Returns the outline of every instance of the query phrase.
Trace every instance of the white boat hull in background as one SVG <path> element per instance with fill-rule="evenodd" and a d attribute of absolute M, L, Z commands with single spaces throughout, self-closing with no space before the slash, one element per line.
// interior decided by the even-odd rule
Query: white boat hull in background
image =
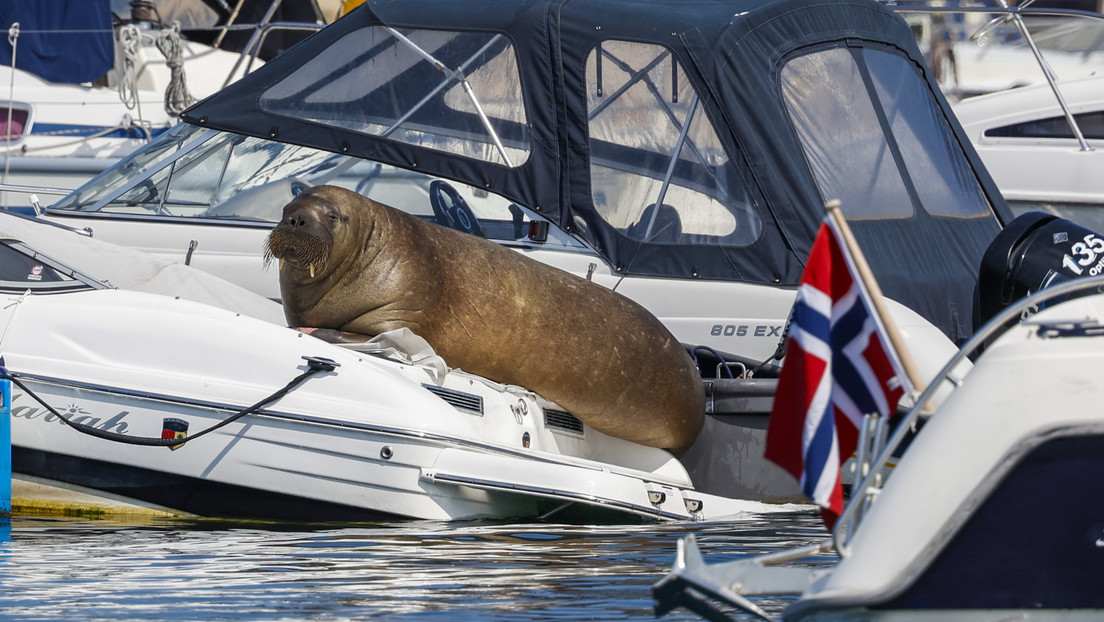
<path fill-rule="evenodd" d="M 176 114 L 166 110 L 166 94 L 174 80 L 165 57 L 155 43 L 160 32 L 147 26 L 137 30 L 140 40 L 126 70 L 128 60 L 117 50 L 116 67 L 105 78 L 107 85 L 50 83 L 22 70 L 0 65 L 0 113 L 7 115 L 8 100 L 14 110 L 26 112 L 26 121 L 19 136 L 0 137 L 0 183 L 44 188 L 75 189 L 179 121 Z M 181 39 L 180 46 L 185 90 L 195 100 L 203 99 L 241 76 L 246 67 L 255 68 L 265 63 L 259 59 L 240 62 L 242 55 Z M 28 199 L 24 193 L 0 192 L 0 206 L 28 206 Z M 40 197 L 47 205 L 53 197 Z M 116 32 L 116 46 L 121 45 Z"/>

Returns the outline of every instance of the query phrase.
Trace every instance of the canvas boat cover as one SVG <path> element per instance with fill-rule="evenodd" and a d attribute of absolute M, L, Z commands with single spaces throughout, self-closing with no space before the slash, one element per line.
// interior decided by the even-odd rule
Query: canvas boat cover
<path fill-rule="evenodd" d="M 584 241 L 622 274 L 737 281 L 795 287 L 828 199 L 838 198 L 885 294 L 917 311 L 957 342 L 969 336 L 979 259 L 1010 213 L 927 71 L 907 25 L 878 2 L 854 0 L 686 0 L 371 0 L 345 17 L 228 88 L 184 112 L 183 119 L 194 124 L 358 156 L 465 183 L 533 209 Z"/>
<path fill-rule="evenodd" d="M 92 238 L 87 233 L 0 211 L 0 238 L 17 240 L 52 259 L 72 267 L 87 276 L 111 287 L 177 297 L 214 306 L 283 326 L 286 321 L 280 304 L 203 271 L 142 252 Z"/>
<path fill-rule="evenodd" d="M 0 27 L 6 35 L 0 42 L 0 65 L 11 67 L 14 58 L 16 67 L 51 82 L 75 84 L 94 81 L 102 77 L 114 66 L 112 17 L 109 0 L 4 0 L 0 5 Z"/>

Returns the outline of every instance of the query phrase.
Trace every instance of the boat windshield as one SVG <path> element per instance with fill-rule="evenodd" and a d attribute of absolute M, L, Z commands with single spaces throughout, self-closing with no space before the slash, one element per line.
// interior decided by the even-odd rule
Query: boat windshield
<path fill-rule="evenodd" d="M 24 244 L 15 240 L 0 240 L 0 292 L 21 294 L 30 291 L 34 293 L 59 293 L 103 288 L 104 285 L 69 268 L 35 251 Z"/>
<path fill-rule="evenodd" d="M 340 186 L 412 214 L 441 222 L 441 206 L 455 213 L 459 203 L 467 207 L 486 237 L 502 241 L 519 240 L 529 237 L 531 221 L 544 219 L 507 199 L 483 189 L 372 161 L 265 139 L 205 129 L 181 123 L 142 149 L 52 206 L 51 211 L 79 212 L 96 216 L 185 220 L 215 219 L 224 222 L 278 223 L 285 205 L 308 187 L 325 184 Z M 550 227 L 547 244 L 576 248 L 581 244 L 563 232 Z"/>

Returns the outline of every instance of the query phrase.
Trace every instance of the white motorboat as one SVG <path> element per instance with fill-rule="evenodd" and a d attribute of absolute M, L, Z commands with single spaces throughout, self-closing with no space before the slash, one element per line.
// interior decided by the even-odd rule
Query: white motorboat
<path fill-rule="evenodd" d="M 830 540 L 752 558 L 710 564 L 705 561 L 692 536 L 681 541 L 673 571 L 654 588 L 658 614 L 682 605 L 709 620 L 740 619 L 733 607 L 769 620 L 1011 620 L 1091 620 L 1104 616 L 1104 598 L 1097 571 L 1104 541 L 1104 497 L 1095 493 L 1104 483 L 1101 446 L 1104 439 L 1104 417 L 1098 407 L 1104 348 L 1104 277 L 1055 285 L 1002 310 L 942 370 L 933 386 L 957 387 L 920 430 L 885 483 L 874 471 L 857 487 Z M 918 417 L 925 395 L 871 463 L 882 464 Z M 777 617 L 757 606 L 755 598 L 767 595 L 798 596 Z M 953 365 L 973 355 L 985 343 L 989 344 L 966 375 L 952 374 Z M 833 547 L 839 558 L 830 564 Z"/>
<path fill-rule="evenodd" d="M 1043 211 L 1076 221 L 1094 230 L 1104 230 L 1104 178 L 1099 174 L 1104 165 L 1104 76 L 1056 83 L 1081 136 L 1076 135 L 1049 85 L 1037 85 L 963 100 L 954 106 L 955 114 L 1014 212 Z"/>
<path fill-rule="evenodd" d="M 181 115 L 182 124 L 44 211 L 38 218 L 209 271 L 269 298 L 279 298 L 276 274 L 263 271 L 262 241 L 289 200 L 308 185 L 336 184 L 447 226 L 460 226 L 626 295 L 656 315 L 705 367 L 709 415 L 700 443 L 681 458 L 698 489 L 725 497 L 788 499 L 799 493 L 784 471 L 762 460 L 763 435 L 778 366 L 772 363 L 826 199 L 838 198 L 923 368 L 933 374 L 974 330 L 971 313 L 982 252 L 1012 216 L 937 88 L 908 27 L 891 9 L 867 0 L 838 2 L 713 0 L 674 5 L 644 0 L 369 2 Z"/>
<path fill-rule="evenodd" d="M 173 296 L 111 288 L 9 237 L 0 243 L 3 336 L 0 345 L 6 372 L 14 382 L 12 401 L 13 464 L 21 477 L 196 515 L 301 520 L 454 519 L 629 516 L 650 519 L 706 520 L 762 508 L 761 504 L 724 499 L 695 490 L 685 470 L 671 454 L 600 434 L 523 387 L 504 386 L 446 366 L 421 339 L 407 332 L 387 333 L 368 347 L 353 352 L 259 318 Z M 76 233 L 31 231 L 40 240 L 84 248 Z M 6 230 L 27 230 L 26 223 L 13 222 Z"/>
<path fill-rule="evenodd" d="M 945 2 L 938 0 L 921 0 L 889 3 L 909 23 L 943 92 L 952 101 L 1045 83 L 1049 76 L 1062 81 L 1076 80 L 1097 75 L 1104 60 L 1100 36 L 1104 25 L 1098 12 L 1053 6 L 1060 3 L 1009 3 L 1002 0 L 985 0 Z M 1040 55 L 1046 60 L 1045 70 L 1038 61 Z"/>
<path fill-rule="evenodd" d="M 1104 184 L 1101 180 L 1099 146 L 1104 125 L 1104 101 L 1101 96 L 1103 60 L 1100 49 L 1104 15 L 1085 11 L 1028 6 L 1002 7 L 971 7 L 959 4 L 927 3 L 902 3 L 896 8 L 914 28 L 947 97 L 954 102 L 955 115 L 1015 214 L 1040 210 L 1066 218 L 1098 231 L 1104 229 Z"/>
<path fill-rule="evenodd" d="M 177 123 L 181 109 L 207 96 L 265 62 L 259 54 L 286 33 L 321 28 L 320 18 L 309 24 L 273 22 L 274 9 L 250 25 L 243 21 L 255 2 L 249 2 L 236 23 L 227 23 L 231 9 L 222 14 L 200 1 L 167 3 L 98 0 L 60 8 L 51 4 L 14 3 L 0 12 L 1 26 L 7 33 L 0 56 L 0 135 L 0 183 L 36 187 L 40 193 L 76 188 Z M 24 198 L 20 194 L 0 193 L 0 204 L 7 205 Z M 318 11 L 312 0 L 297 4 Z M 241 36 L 256 35 L 242 47 Z"/>

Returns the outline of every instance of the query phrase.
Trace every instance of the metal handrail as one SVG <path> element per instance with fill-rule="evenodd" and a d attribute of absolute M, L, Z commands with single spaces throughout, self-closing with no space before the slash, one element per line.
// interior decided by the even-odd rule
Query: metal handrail
<path fill-rule="evenodd" d="M 26 194 L 44 194 L 61 196 L 65 196 L 74 191 L 70 188 L 62 188 L 14 184 L 4 183 L 0 183 L 0 191 L 7 192 L 16 192 Z"/>
<path fill-rule="evenodd" d="M 952 376 L 952 372 L 971 354 L 993 337 L 1010 329 L 1007 324 L 1021 315 L 1023 311 L 1051 299 L 1070 293 L 1096 288 L 1104 292 L 1104 275 L 1061 282 L 1023 298 L 1002 310 L 977 331 L 944 366 L 917 399 L 915 403 L 897 426 L 871 466 L 878 467 L 888 462 L 916 422 L 922 411 L 945 381 L 957 386 L 962 383 Z M 853 488 L 850 501 L 837 521 L 832 534 L 833 547 L 842 559 L 850 555 L 850 540 L 859 524 L 848 525 L 867 504 L 881 487 L 878 483 L 879 469 L 872 467 L 859 486 Z"/>
<path fill-rule="evenodd" d="M 272 22 L 263 24 L 246 24 L 235 26 L 227 26 L 195 30 L 217 30 L 228 31 L 235 30 L 252 31 L 253 34 L 242 49 L 239 56 L 223 84 L 224 88 L 229 85 L 244 62 L 245 68 L 242 75 L 247 75 L 252 71 L 252 67 L 260 52 L 265 40 L 272 31 L 297 31 L 316 32 L 322 29 L 324 25 L 292 22 Z"/>
<path fill-rule="evenodd" d="M 998 7 L 953 7 L 909 6 L 899 5 L 893 0 L 887 3 L 896 13 L 969 13 L 998 14 L 1003 16 L 994 19 L 980 29 L 977 34 L 991 29 L 1000 23 L 1011 21 L 1015 23 L 1017 29 L 1028 45 L 1043 72 L 1045 78 L 1052 91 L 1067 122 L 1079 144 L 1081 152 L 1089 152 L 1093 150 L 1084 136 L 1057 84 L 1057 80 L 1053 72 L 1023 21 L 1023 16 L 1052 17 L 1082 17 L 1091 19 L 1104 20 L 1104 15 L 1087 11 L 1071 9 L 1039 9 L 1026 6 L 1008 6 L 1006 0 L 998 0 L 1002 6 Z M 1035 0 L 1028 0 L 1028 4 Z"/>

